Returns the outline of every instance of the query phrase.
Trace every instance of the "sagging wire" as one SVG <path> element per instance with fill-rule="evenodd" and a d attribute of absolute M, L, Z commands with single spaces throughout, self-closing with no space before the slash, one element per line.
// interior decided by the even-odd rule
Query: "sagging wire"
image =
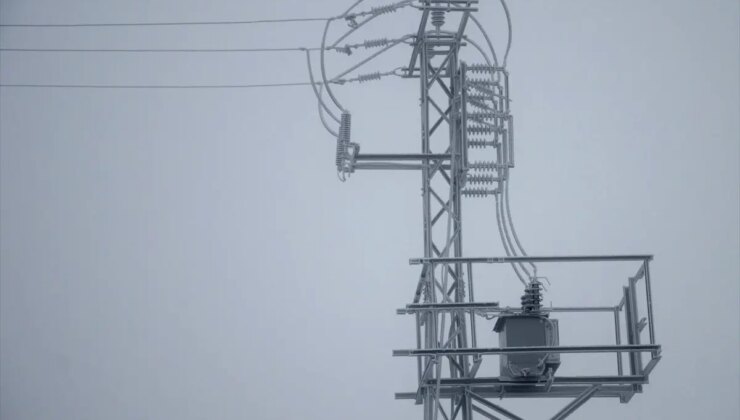
<path fill-rule="evenodd" d="M 336 138 L 339 134 L 331 128 L 327 122 L 324 115 L 324 111 L 323 107 L 325 106 L 323 102 L 323 85 L 321 85 L 316 93 L 318 99 L 317 104 L 319 116 L 322 123 L 326 130 Z M 311 83 L 314 88 L 314 91 L 316 91 L 315 84 Z"/>
<path fill-rule="evenodd" d="M 507 21 L 508 32 L 508 36 L 507 45 L 503 61 L 503 66 L 505 69 L 512 42 L 512 23 L 510 13 L 505 0 L 499 0 L 503 8 Z"/>
<path fill-rule="evenodd" d="M 247 20 L 213 21 L 180 21 L 158 22 L 117 22 L 95 23 L 1 23 L 0 27 L 9 28 L 80 28 L 103 27 L 127 27 L 176 26 L 216 25 L 241 25 L 267 23 L 307 22 L 314 21 L 322 21 L 327 18 L 318 17 L 316 18 L 295 18 L 273 19 Z"/>
<path fill-rule="evenodd" d="M 503 58 L 502 67 L 506 67 L 508 56 L 511 48 L 512 42 L 512 23 L 510 13 L 507 5 L 505 0 L 499 0 L 502 6 L 506 17 L 507 22 L 508 34 L 506 50 Z M 498 65 L 496 54 L 490 38 L 486 32 L 483 27 L 475 16 L 471 14 L 470 18 L 475 24 L 478 28 L 484 37 L 488 45 L 495 62 Z"/>
<path fill-rule="evenodd" d="M 496 53 L 490 38 L 485 30 L 481 24 L 475 16 L 471 14 L 470 19 L 472 20 L 483 36 L 488 46 L 495 64 L 498 68 L 498 61 Z M 466 40 L 471 41 L 466 35 Z M 488 56 L 484 54 L 484 58 Z M 481 51 L 480 47 L 477 48 Z M 490 66 L 490 60 L 489 63 Z"/>
<path fill-rule="evenodd" d="M 505 205 L 506 215 L 508 219 L 510 228 L 511 228 L 512 235 L 522 255 L 526 257 L 528 255 L 521 244 L 521 243 L 516 232 L 511 214 L 509 202 L 509 180 L 502 181 L 504 185 L 503 192 L 503 201 Z M 533 272 L 532 278 L 534 279 L 537 278 L 537 266 L 532 262 L 528 262 L 528 265 L 532 268 Z"/>
<path fill-rule="evenodd" d="M 316 88 L 316 84 L 313 73 L 310 54 L 310 52 L 307 48 L 305 51 L 306 55 L 307 65 L 310 81 L 320 106 L 320 110 L 322 107 L 336 122 L 340 122 L 340 120 L 329 108 L 325 103 L 322 96 Z M 325 124 L 328 130 L 336 136 L 336 134 Z M 322 86 L 322 92 L 323 94 L 323 83 Z M 322 122 L 324 121 L 322 118 Z"/>
<path fill-rule="evenodd" d="M 505 199 L 505 188 L 503 188 L 495 195 L 496 205 L 496 212 L 499 234 L 504 250 L 508 256 L 517 255 L 516 249 L 508 232 L 507 224 L 511 219 L 506 217 L 503 202 Z M 495 55 L 495 51 L 492 50 L 493 58 L 493 64 L 487 53 L 474 41 L 465 36 L 466 40 L 478 50 L 486 62 L 488 66 L 498 66 L 497 59 Z M 527 282 L 519 269 L 520 267 L 529 279 L 533 276 L 531 274 L 522 263 L 516 263 L 512 262 L 511 265 L 520 281 L 526 286 Z M 491 74 L 492 81 L 495 81 L 493 74 Z M 506 181 L 501 182 L 506 184 Z M 499 195 L 502 197 L 499 199 Z"/>
<path fill-rule="evenodd" d="M 508 183 L 508 178 L 501 181 L 501 187 L 499 192 L 501 199 L 496 194 L 496 204 L 497 220 L 499 223 L 499 233 L 507 255 L 510 256 L 509 251 L 515 256 L 517 255 L 517 247 L 522 256 L 528 256 L 521 243 L 515 229 L 511 215 L 509 202 Z M 498 67 L 498 62 L 495 50 L 487 34 L 482 26 L 474 16 L 470 16 L 483 35 L 487 42 L 492 56 L 494 65 Z M 530 280 L 534 279 L 537 275 L 537 268 L 534 263 L 528 262 L 533 272 L 530 272 L 522 262 L 517 264 Z M 482 48 L 474 41 L 466 36 L 465 39 L 478 50 L 485 60 L 488 66 L 492 66 L 491 60 Z M 526 285 L 521 274 L 517 268 L 515 262 L 511 264 L 520 280 Z M 507 48 L 507 55 L 511 40 L 510 36 Z M 493 74 L 491 74 L 492 82 L 495 82 Z M 514 240 L 512 243 L 511 236 L 513 236 Z M 509 236 L 509 228 L 512 232 Z M 508 9 L 505 9 L 508 16 Z"/>
<path fill-rule="evenodd" d="M 337 18 L 329 18 L 326 22 L 322 38 L 320 56 L 320 65 L 322 80 L 325 85 L 327 85 L 327 93 L 334 103 L 344 114 L 347 110 L 343 107 L 335 96 L 331 89 L 328 85 L 328 81 L 326 76 L 325 59 L 326 39 L 329 27 L 333 19 Z"/>
<path fill-rule="evenodd" d="M 312 84 L 309 82 L 289 82 L 287 83 L 242 84 L 220 84 L 198 85 L 187 84 L 169 85 L 144 84 L 134 85 L 88 84 L 58 84 L 36 83 L 17 83 L 9 84 L 1 83 L 0 87 L 17 88 L 62 88 L 85 89 L 243 89 L 296 86 L 306 86 Z"/>
<path fill-rule="evenodd" d="M 502 221 L 502 212 L 500 208 L 500 201 L 499 194 L 495 194 L 496 215 L 498 228 L 503 247 L 507 257 L 512 257 L 512 250 L 508 247 L 512 245 L 506 239 L 504 235 L 506 228 Z M 512 261 L 511 265 L 516 275 L 522 284 L 527 285 L 527 281 L 519 270 L 518 265 Z M 525 267 L 520 267 L 523 269 Z"/>

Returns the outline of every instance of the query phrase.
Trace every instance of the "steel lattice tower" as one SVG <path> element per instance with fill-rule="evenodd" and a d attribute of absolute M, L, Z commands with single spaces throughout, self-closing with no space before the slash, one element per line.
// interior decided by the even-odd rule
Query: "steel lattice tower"
<path fill-rule="evenodd" d="M 422 187 L 423 256 L 409 261 L 422 267 L 411 303 L 397 313 L 416 317 L 416 349 L 394 350 L 394 356 L 409 356 L 417 359 L 417 391 L 397 393 L 396 399 L 411 399 L 422 405 L 424 420 L 457 419 L 470 420 L 478 413 L 482 418 L 520 420 L 516 414 L 489 400 L 493 398 L 571 398 L 570 402 L 551 419 L 563 420 L 592 397 L 616 398 L 625 403 L 642 390 L 660 357 L 661 348 L 655 339 L 649 265 L 652 255 L 560 256 L 533 257 L 526 254 L 515 232 L 508 205 L 508 179 L 514 164 L 514 125 L 510 109 L 509 76 L 505 63 L 499 64 L 487 35 L 473 14 L 477 11 L 478 0 L 421 0 L 415 6 L 422 14 L 416 33 L 391 42 L 387 39 L 364 42 L 364 47 L 385 46 L 382 52 L 409 39 L 412 50 L 408 65 L 396 76 L 420 80 L 421 141 L 420 153 L 394 154 L 362 154 L 359 145 L 350 141 L 351 116 L 332 93 L 330 84 L 338 79 L 326 79 L 323 54 L 374 17 L 412 4 L 412 0 L 377 8 L 365 13 L 350 14 L 352 8 L 335 19 L 346 19 L 352 29 L 328 48 L 326 42 L 327 24 L 322 42 L 322 85 L 341 112 L 341 118 L 334 116 L 316 88 L 320 114 L 324 110 L 340 124 L 335 133 L 321 116 L 326 128 L 337 137 L 336 164 L 341 180 L 360 169 L 420 171 Z M 629 279 L 619 302 L 612 306 L 542 307 L 542 289 L 535 263 L 624 262 L 638 262 L 638 271 Z M 463 250 L 463 200 L 470 197 L 496 200 L 496 223 L 506 257 L 468 257 Z M 474 264 L 510 264 L 525 288 L 520 307 L 501 307 L 498 302 L 483 302 L 475 300 L 473 270 Z M 561 312 L 614 314 L 615 343 L 581 346 L 560 345 L 559 322 L 549 316 Z M 561 354 L 616 353 L 616 375 L 557 376 Z M 479 347 L 476 332 L 476 315 L 495 314 L 498 318 L 494 329 L 499 335 L 499 347 Z M 499 376 L 479 378 L 478 371 L 486 356 L 499 357 Z M 471 21 L 481 30 L 491 51 L 492 61 L 481 46 L 465 34 Z M 463 47 L 472 47 L 486 59 L 484 64 L 465 64 L 460 57 Z M 358 82 L 381 78 L 380 72 L 355 78 Z M 644 286 L 645 300 L 638 299 L 638 283 Z M 638 316 L 640 303 L 644 303 L 647 317 Z M 473 161 L 470 155 L 485 156 L 485 160 Z M 626 370 L 622 356 L 628 357 Z M 651 356 L 644 364 L 643 354 Z M 364 22 L 355 21 L 369 15 Z M 350 45 L 342 51 L 350 53 Z M 641 333 L 647 328 L 647 338 Z"/>

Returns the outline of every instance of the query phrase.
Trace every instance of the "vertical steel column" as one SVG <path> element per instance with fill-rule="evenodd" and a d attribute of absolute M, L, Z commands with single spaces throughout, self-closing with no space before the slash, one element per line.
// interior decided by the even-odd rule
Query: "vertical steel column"
<path fill-rule="evenodd" d="M 431 207 L 430 178 L 429 160 L 427 160 L 422 171 L 423 230 L 424 240 L 424 257 L 432 257 Z M 430 149 L 428 89 L 426 89 L 427 71 L 426 65 L 420 65 L 421 109 L 421 153 L 426 154 L 431 153 Z M 436 328 L 432 312 L 425 312 L 424 317 L 424 348 L 434 348 L 435 342 Z M 426 273 L 424 302 L 432 302 L 434 294 L 435 271 L 433 267 Z M 432 415 L 434 395 L 430 389 L 423 390 L 424 420 L 432 420 Z M 423 46 L 420 50 L 420 63 L 427 63 L 427 49 Z M 427 366 L 432 363 L 432 356 L 425 358 L 424 365 Z"/>
<path fill-rule="evenodd" d="M 621 345 L 621 335 L 620 314 L 620 310 L 618 305 L 614 309 L 615 334 L 615 345 Z M 617 361 L 618 373 L 619 377 L 623 375 L 623 368 L 622 353 L 616 353 Z"/>
<path fill-rule="evenodd" d="M 443 32 L 425 30 L 417 41 L 418 45 L 421 95 L 422 154 L 449 153 L 451 157 L 449 169 L 444 168 L 437 161 L 426 159 L 422 171 L 422 191 L 425 257 L 438 257 L 444 255 L 462 257 L 461 213 L 461 190 L 463 185 L 462 156 L 463 150 L 461 128 L 465 126 L 460 117 L 462 102 L 458 95 L 463 90 L 457 77 L 459 41 Z M 422 344 L 425 348 L 456 347 L 468 347 L 468 333 L 464 310 L 451 311 L 428 311 L 418 321 L 424 323 Z M 463 263 L 431 265 L 426 272 L 424 301 L 429 303 L 452 301 L 465 302 L 465 282 L 463 276 Z M 449 364 L 449 376 L 453 378 L 465 377 L 470 373 L 470 355 L 461 355 L 433 360 L 429 357 L 425 358 L 423 365 L 433 364 L 425 377 L 433 384 L 441 379 L 442 371 L 439 364 L 445 362 Z M 437 388 L 419 383 L 424 387 L 422 394 L 425 420 L 436 420 L 442 407 Z M 465 400 L 460 406 L 459 414 L 464 419 L 470 419 L 470 404 Z M 446 122 L 449 126 L 448 134 L 443 138 L 442 131 L 437 129 Z M 456 410 L 453 398 L 448 412 L 444 417 Z M 442 229 L 437 222 L 446 219 L 449 223 Z M 435 123 L 431 125 L 430 113 L 435 115 Z M 440 210 L 432 210 L 439 203 Z M 448 98 L 443 103 L 440 97 Z"/>

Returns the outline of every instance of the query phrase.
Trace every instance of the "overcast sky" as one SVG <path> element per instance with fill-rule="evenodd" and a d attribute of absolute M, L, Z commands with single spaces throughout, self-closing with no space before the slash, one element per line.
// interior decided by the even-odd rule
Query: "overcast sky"
<path fill-rule="evenodd" d="M 423 251 L 418 173 L 360 172 L 342 185 L 334 171 L 334 139 L 321 128 L 310 86 L 261 89 L 177 90 L 99 90 L 0 88 L 0 419 L 5 420 L 78 419 L 421 419 L 421 409 L 410 401 L 394 401 L 393 392 L 415 391 L 415 361 L 391 357 L 391 350 L 414 346 L 413 320 L 394 313 L 412 299 L 419 271 L 407 263 Z M 517 140 L 511 187 L 513 217 L 524 246 L 534 255 L 655 253 L 652 271 L 657 338 L 665 355 L 644 391 L 625 406 L 614 400 L 589 401 L 572 419 L 691 419 L 736 420 L 740 414 L 740 241 L 739 4 L 733 0 L 560 0 L 509 1 L 515 30 L 509 64 Z M 118 84 L 245 84 L 307 81 L 305 58 L 300 52 L 236 54 L 1 53 L 1 83 Z M 230 20 L 338 15 L 349 5 L 347 0 L 298 1 L 174 0 L 96 1 L 0 0 L 0 23 Z M 1 48 L 230 48 L 319 46 L 321 22 L 239 26 L 0 29 Z M 336 89 L 353 114 L 353 137 L 367 153 L 419 151 L 418 80 L 390 79 Z M 553 283 L 546 299 L 554 304 L 616 304 L 621 284 L 637 269 L 629 264 L 599 269 L 603 277 L 569 268 L 541 268 Z M 490 200 L 465 201 L 466 251 L 475 256 L 501 255 Z M 414 33 L 420 13 L 409 8 L 376 21 L 352 41 Z M 486 299 L 514 306 L 521 290 L 509 271 L 478 278 Z M 571 344 L 602 344 L 600 320 L 562 320 L 560 329 Z M 481 1 L 479 15 L 502 52 L 506 31 L 498 1 Z M 509 405 L 528 419 L 548 418 L 567 402 L 530 400 Z M 389 70 L 408 63 L 409 48 L 403 45 L 361 71 Z M 331 55 L 328 65 L 332 75 L 358 58 Z M 481 341 L 496 346 L 491 325 L 480 324 Z M 564 370 L 579 362 L 564 358 Z M 361 10 L 383 3 L 368 0 Z"/>

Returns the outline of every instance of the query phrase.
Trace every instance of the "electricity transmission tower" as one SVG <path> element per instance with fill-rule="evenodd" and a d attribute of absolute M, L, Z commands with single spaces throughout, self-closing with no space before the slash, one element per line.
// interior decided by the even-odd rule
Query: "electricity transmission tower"
<path fill-rule="evenodd" d="M 661 347 L 655 341 L 649 264 L 651 255 L 563 256 L 528 256 L 514 230 L 508 199 L 508 182 L 514 163 L 514 126 L 510 107 L 509 74 L 506 68 L 511 25 L 505 3 L 501 1 L 509 23 L 509 42 L 501 62 L 476 15 L 479 0 L 422 0 L 402 2 L 353 14 L 354 6 L 339 16 L 327 20 L 321 44 L 321 82 L 315 81 L 310 53 L 306 51 L 312 84 L 319 102 L 319 112 L 324 126 L 337 138 L 336 167 L 342 181 L 358 170 L 396 170 L 421 172 L 422 189 L 423 256 L 409 260 L 421 269 L 411 303 L 397 313 L 412 315 L 416 321 L 416 348 L 393 351 L 394 356 L 407 356 L 416 360 L 418 389 L 396 394 L 396 399 L 410 399 L 423 406 L 424 420 L 488 418 L 522 419 L 491 398 L 562 398 L 570 400 L 552 419 L 564 419 L 591 398 L 616 398 L 626 403 L 648 383 L 649 375 L 660 359 Z M 372 80 L 391 75 L 418 80 L 420 88 L 421 142 L 420 153 L 392 154 L 362 154 L 359 145 L 351 141 L 351 116 L 334 94 L 331 85 L 383 52 L 403 43 L 412 48 L 408 64 L 394 71 L 357 76 L 354 81 Z M 634 261 L 638 272 L 628 279 L 614 305 L 602 307 L 546 307 L 542 305 L 543 286 L 537 273 L 537 263 Z M 495 200 L 497 226 L 505 255 L 496 257 L 467 257 L 463 247 L 463 201 L 470 198 Z M 576 346 L 560 345 L 558 320 L 552 315 L 565 312 L 614 314 L 614 343 Z M 480 264 L 510 264 L 524 288 L 520 306 L 513 307 L 475 299 L 474 266 Z M 338 45 L 375 17 L 407 7 L 416 8 L 421 16 L 416 32 L 395 40 L 382 39 L 342 46 Z M 616 355 L 614 375 L 558 376 L 561 354 L 612 353 Z M 335 78 L 327 79 L 323 54 L 330 49 L 350 54 L 354 48 L 383 48 Z M 500 347 L 478 347 L 476 318 L 496 316 L 495 328 Z M 351 29 L 333 43 L 327 43 L 327 34 L 331 21 L 345 20 Z M 498 357 L 499 376 L 478 376 L 481 365 Z M 460 59 L 465 48 L 483 57 L 482 64 L 467 64 Z M 476 25 L 484 37 L 485 44 L 465 35 L 469 26 Z M 638 299 L 638 286 L 644 287 L 644 300 Z M 640 305 L 645 308 L 646 318 L 638 316 Z"/>

